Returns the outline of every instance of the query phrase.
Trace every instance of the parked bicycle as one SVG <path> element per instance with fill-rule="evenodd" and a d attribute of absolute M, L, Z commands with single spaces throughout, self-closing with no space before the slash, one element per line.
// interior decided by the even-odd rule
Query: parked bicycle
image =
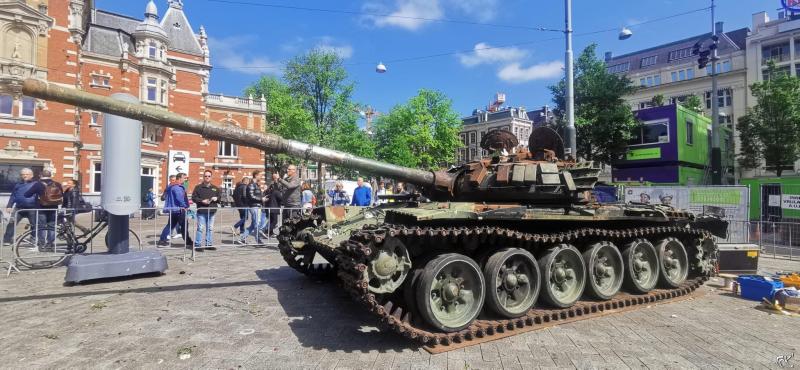
<path fill-rule="evenodd" d="M 37 231 L 30 227 L 16 239 L 13 248 L 16 264 L 33 269 L 40 269 L 49 268 L 61 265 L 71 255 L 85 252 L 93 239 L 108 228 L 108 221 L 106 217 L 102 217 L 89 229 L 68 221 L 58 222 L 55 241 L 51 245 L 38 238 Z M 141 243 L 139 236 L 131 229 L 129 229 L 129 244 L 132 249 L 140 247 Z M 106 233 L 105 242 L 108 246 L 108 234 Z"/>

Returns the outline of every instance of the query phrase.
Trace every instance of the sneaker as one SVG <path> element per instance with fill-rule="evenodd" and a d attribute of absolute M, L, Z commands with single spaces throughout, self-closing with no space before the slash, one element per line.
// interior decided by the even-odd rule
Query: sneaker
<path fill-rule="evenodd" d="M 231 235 L 235 237 L 235 236 L 239 235 L 238 228 L 234 227 L 235 226 L 230 226 L 231 234 Z"/>
<path fill-rule="evenodd" d="M 246 245 L 246 240 L 242 238 L 236 238 L 234 241 L 235 244 L 240 245 Z"/>
<path fill-rule="evenodd" d="M 170 243 L 166 240 L 159 240 L 157 243 L 157 247 L 166 247 L 170 246 Z"/>

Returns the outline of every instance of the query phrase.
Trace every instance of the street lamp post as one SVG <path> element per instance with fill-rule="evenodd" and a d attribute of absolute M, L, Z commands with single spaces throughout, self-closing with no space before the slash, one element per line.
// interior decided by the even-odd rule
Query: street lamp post
<path fill-rule="evenodd" d="M 718 41 L 717 28 L 715 22 L 715 0 L 711 0 L 711 16 L 712 38 L 711 72 L 712 88 L 711 96 L 712 114 L 712 147 L 711 156 L 712 178 L 712 185 L 722 185 L 722 180 L 720 139 L 719 108 L 718 95 L 716 62 L 718 61 L 717 46 Z"/>
<path fill-rule="evenodd" d="M 567 123 L 565 135 L 566 142 L 565 145 L 565 154 L 572 156 L 573 159 L 577 160 L 576 138 L 576 132 L 574 120 L 574 100 L 573 81 L 574 83 L 573 66 L 572 37 L 572 0 L 565 0 L 565 19 L 566 27 L 564 31 L 566 36 L 565 68 L 566 76 L 566 105 Z"/>

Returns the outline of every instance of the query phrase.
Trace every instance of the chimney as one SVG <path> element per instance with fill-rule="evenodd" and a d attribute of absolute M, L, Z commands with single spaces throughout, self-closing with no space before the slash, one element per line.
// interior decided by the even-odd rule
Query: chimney
<path fill-rule="evenodd" d="M 766 23 L 770 21 L 769 17 L 766 12 L 761 11 L 763 12 L 754 13 L 752 16 L 752 27 L 754 31 L 765 24 Z"/>
<path fill-rule="evenodd" d="M 607 62 L 610 61 L 613 57 L 613 52 L 609 51 L 608 51 L 606 52 L 605 53 L 605 59 L 603 59 Z"/>
<path fill-rule="evenodd" d="M 717 34 L 720 34 L 724 32 L 723 29 L 723 22 L 721 21 L 715 23 L 715 29 Z"/>

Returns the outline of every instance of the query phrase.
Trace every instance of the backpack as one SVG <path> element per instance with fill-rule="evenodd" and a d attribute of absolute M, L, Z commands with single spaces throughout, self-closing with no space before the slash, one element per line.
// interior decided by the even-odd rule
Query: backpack
<path fill-rule="evenodd" d="M 48 183 L 43 182 L 45 188 L 43 193 L 39 199 L 40 204 L 44 206 L 52 206 L 61 205 L 63 201 L 63 192 L 62 188 L 60 184 L 54 181 L 51 181 Z"/>

